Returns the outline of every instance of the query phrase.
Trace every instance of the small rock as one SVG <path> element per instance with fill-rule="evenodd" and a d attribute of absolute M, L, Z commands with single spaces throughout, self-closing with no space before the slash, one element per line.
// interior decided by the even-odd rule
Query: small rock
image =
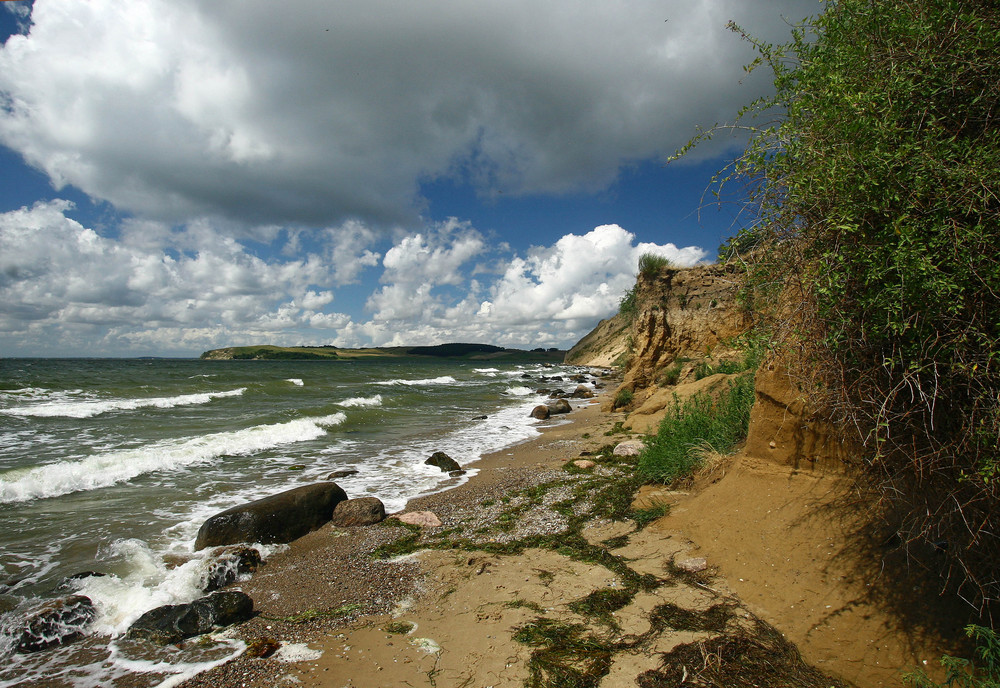
<path fill-rule="evenodd" d="M 245 656 L 256 658 L 267 658 L 274 654 L 280 648 L 281 643 L 273 638 L 269 637 L 261 637 L 251 642 L 244 652 Z"/>
<path fill-rule="evenodd" d="M 327 476 L 326 480 L 331 481 L 341 478 L 347 477 L 359 474 L 359 471 L 356 469 L 351 468 L 347 469 L 343 469 L 335 471 L 331 473 Z"/>
<path fill-rule="evenodd" d="M 476 416 L 471 419 L 475 421 L 484 420 L 488 419 L 488 415 L 479 415 L 481 416 Z"/>
<path fill-rule="evenodd" d="M 255 571 L 263 563 L 259 550 L 249 547 L 233 547 L 223 550 L 215 561 L 209 567 L 204 591 L 210 592 L 226 586 L 234 582 L 241 576 Z"/>
<path fill-rule="evenodd" d="M 422 527 L 439 527 L 443 525 L 438 517 L 433 513 L 429 511 L 420 511 L 416 512 L 408 512 L 395 516 L 401 522 Z"/>
<path fill-rule="evenodd" d="M 596 463 L 591 460 L 582 459 L 573 461 L 573 464 L 579 468 L 584 469 L 591 469 L 595 467 Z"/>
<path fill-rule="evenodd" d="M 640 454 L 644 448 L 643 440 L 627 440 L 616 445 L 612 453 L 617 456 L 636 456 Z"/>
<path fill-rule="evenodd" d="M 777 445 L 776 444 L 773 440 L 769 442 L 769 448 L 771 449 L 775 449 Z"/>
<path fill-rule="evenodd" d="M 385 510 L 383 502 L 375 497 L 363 497 L 348 500 L 338 503 L 333 512 L 332 525 L 340 527 L 363 526 L 378 523 L 385 519 Z"/>
<path fill-rule="evenodd" d="M 697 573 L 706 570 L 708 566 L 706 558 L 699 557 L 682 560 L 676 563 L 677 568 L 690 573 Z"/>
<path fill-rule="evenodd" d="M 433 454 L 430 458 L 425 461 L 425 465 L 429 465 L 437 467 L 446 472 L 461 470 L 461 466 L 453 459 L 445 453 L 438 451 Z"/>

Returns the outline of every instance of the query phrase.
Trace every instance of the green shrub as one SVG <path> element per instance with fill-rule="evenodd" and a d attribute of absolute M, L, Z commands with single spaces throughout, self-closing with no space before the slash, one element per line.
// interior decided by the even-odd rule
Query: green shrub
<path fill-rule="evenodd" d="M 717 398 L 707 394 L 695 394 L 682 404 L 675 398 L 675 407 L 662 421 L 655 436 L 649 439 L 638 461 L 638 473 L 644 479 L 667 483 L 689 475 L 698 465 L 699 459 L 694 450 L 700 447 L 707 447 L 719 453 L 728 453 L 746 437 L 750 410 L 754 400 L 754 375 L 747 373 L 730 382 L 728 390 Z"/>
<path fill-rule="evenodd" d="M 939 684 L 930 679 L 922 669 L 903 676 L 904 682 L 916 688 L 1000 688 L 1000 639 L 992 629 L 980 626 L 971 625 L 966 628 L 966 634 L 976 641 L 975 655 L 978 661 L 952 657 L 945 655 L 940 661 L 945 670 L 945 681 Z"/>
<path fill-rule="evenodd" d="M 640 258 L 638 264 L 639 275 L 648 279 L 657 276 L 661 271 L 671 268 L 672 264 L 670 260 L 663 256 L 651 253 L 644 253 Z"/>
<path fill-rule="evenodd" d="M 668 386 L 675 385 L 679 382 L 683 364 L 682 362 L 675 360 L 671 365 L 663 369 L 660 374 L 658 380 L 658 386 Z"/>
<path fill-rule="evenodd" d="M 619 312 L 625 317 L 629 319 L 635 318 L 638 314 L 638 308 L 637 293 L 638 283 L 623 295 L 619 303 Z"/>
<path fill-rule="evenodd" d="M 1000 582 L 995 573 L 1000 554 L 1000 538 L 983 536 L 1000 531 L 1000 256 L 1000 97 L 1000 4 L 978 0 L 827 0 L 823 14 L 794 28 L 789 44 L 764 44 L 731 25 L 757 48 L 759 57 L 749 69 L 764 65 L 773 71 L 774 94 L 749 105 L 739 116 L 759 115 L 762 122 L 729 178 L 747 183 L 755 216 L 751 227 L 729 242 L 719 255 L 744 261 L 756 290 L 744 296 L 758 309 L 768 293 L 801 294 L 800 319 L 789 325 L 786 312 L 773 314 L 813 357 L 802 368 L 815 375 L 815 388 L 828 390 L 841 427 L 855 428 L 868 451 L 869 477 L 905 543 L 948 541 L 946 571 L 962 572 L 962 596 L 976 604 L 1000 599 Z"/>
<path fill-rule="evenodd" d="M 634 401 L 634 391 L 628 388 L 621 388 L 616 394 L 613 401 L 613 405 L 614 409 L 628 407 Z"/>

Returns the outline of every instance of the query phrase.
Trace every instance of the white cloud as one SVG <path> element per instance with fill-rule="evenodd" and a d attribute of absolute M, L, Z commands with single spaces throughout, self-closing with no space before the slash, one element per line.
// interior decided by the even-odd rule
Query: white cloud
<path fill-rule="evenodd" d="M 72 204 L 59 200 L 0 214 L 0 340 L 3 350 L 13 355 L 117 354 L 142 352 L 144 346 L 160 353 L 197 353 L 202 349 L 232 344 L 234 340 L 272 341 L 276 337 L 288 337 L 293 343 L 313 324 L 343 322 L 344 318 L 322 310 L 335 298 L 333 292 L 316 286 L 334 283 L 333 270 L 314 254 L 299 259 L 268 262 L 251 254 L 229 237 L 213 235 L 205 225 L 186 229 L 198 235 L 199 251 L 178 252 L 132 240 L 134 236 L 126 231 L 119 240 L 109 239 L 65 216 Z M 189 239 L 184 231 L 174 234 L 162 232 L 162 242 L 184 244 Z"/>
<path fill-rule="evenodd" d="M 636 242 L 635 236 L 617 225 L 602 225 L 583 235 L 567 234 L 550 246 L 534 247 L 522 255 L 512 254 L 506 244 L 492 246 L 473 226 L 457 220 L 426 226 L 421 233 L 400 235 L 385 253 L 381 283 L 364 299 L 342 297 L 373 288 L 340 285 L 338 266 L 331 261 L 338 245 L 338 233 L 318 233 L 298 259 L 256 257 L 238 242 L 202 223 L 171 230 L 153 226 L 161 245 L 138 241 L 126 230 L 117 239 L 106 237 L 67 216 L 72 204 L 59 200 L 0 214 L 0 350 L 7 355 L 193 355 L 210 348 L 247 344 L 334 344 L 341 346 L 417 344 L 469 341 L 524 348 L 572 345 L 600 320 L 615 312 L 622 294 L 633 285 L 639 256 L 650 251 L 667 257 L 679 265 L 689 265 L 705 257 L 703 249 Z M 179 249 L 196 240 L 200 250 Z M 360 244 L 347 253 L 366 255 Z M 491 273 L 483 264 L 501 265 Z M 368 315 L 359 309 L 366 302 Z"/>
<path fill-rule="evenodd" d="M 671 153 L 688 139 L 696 126 L 727 119 L 764 85 L 738 87 L 742 65 L 752 57 L 749 47 L 723 28 L 734 18 L 765 39 L 782 39 L 789 32 L 782 15 L 794 21 L 821 8 L 812 0 L 634 0 L 624 3 L 510 0 L 490 3 L 302 0 L 280 6 L 261 0 L 228 3 L 167 0 L 122 3 L 116 0 L 35 0 L 30 35 L 11 37 L 0 50 L 0 140 L 48 175 L 58 187 L 68 183 L 142 217 L 184 223 L 196 216 L 227 218 L 252 227 L 293 223 L 328 227 L 359 218 L 372 225 L 415 219 L 421 182 L 452 175 L 507 194 L 557 192 L 602 187 L 614 179 L 621 164 Z"/>

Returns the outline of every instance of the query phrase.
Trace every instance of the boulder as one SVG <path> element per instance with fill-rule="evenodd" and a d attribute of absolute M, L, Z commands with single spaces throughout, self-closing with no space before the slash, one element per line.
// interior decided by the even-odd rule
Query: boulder
<path fill-rule="evenodd" d="M 349 468 L 347 469 L 343 469 L 332 472 L 327 476 L 326 481 L 332 481 L 341 478 L 347 477 L 359 474 L 359 472 L 357 469 Z"/>
<path fill-rule="evenodd" d="M 437 467 L 444 472 L 449 472 L 461 470 L 461 466 L 453 459 L 445 453 L 438 451 L 433 454 L 430 458 L 425 461 L 425 465 L 429 465 Z"/>
<path fill-rule="evenodd" d="M 593 398 L 594 394 L 592 390 L 588 387 L 584 385 L 578 385 L 571 395 L 574 399 L 586 399 Z"/>
<path fill-rule="evenodd" d="M 185 638 L 205 633 L 217 627 L 221 627 L 247 620 L 253 615 L 253 600 L 243 592 L 235 591 L 216 592 L 187 604 L 162 606 L 148 611 L 135 621 L 125 636 L 132 639 L 142 639 L 161 644 L 177 643 Z"/>
<path fill-rule="evenodd" d="M 234 582 L 241 576 L 254 572 L 263 562 L 259 551 L 250 547 L 233 547 L 222 551 L 216 559 L 209 565 L 204 590 L 210 592 L 226 586 Z"/>
<path fill-rule="evenodd" d="M 195 544 L 195 551 L 208 547 L 240 543 L 258 542 L 263 544 L 288 543 L 320 527 L 330 520 L 337 504 L 348 498 L 343 490 L 334 482 L 321 482 L 300 487 L 226 510 L 209 518 L 199 530 Z"/>
<path fill-rule="evenodd" d="M 422 527 L 439 527 L 443 524 L 438 517 L 432 512 L 428 511 L 420 511 L 416 512 L 409 512 L 398 515 L 395 518 L 406 524 L 416 525 Z"/>
<path fill-rule="evenodd" d="M 383 502 L 375 497 L 364 497 L 360 498 L 349 499 L 338 504 L 334 510 L 332 524 L 339 527 L 364 526 L 378 523 L 385 519 L 385 510 Z"/>
<path fill-rule="evenodd" d="M 575 466 L 581 469 L 591 469 L 597 465 L 594 461 L 586 459 L 580 459 L 572 462 Z"/>
<path fill-rule="evenodd" d="M 566 399 L 559 399 L 552 404 L 548 405 L 548 409 L 551 415 L 560 414 L 566 414 L 571 412 L 572 408 Z"/>
<path fill-rule="evenodd" d="M 14 649 L 16 653 L 31 653 L 67 643 L 79 637 L 96 616 L 97 612 L 90 598 L 80 595 L 73 595 L 46 602 L 28 614 L 24 620 L 24 625 L 17 634 Z"/>
<path fill-rule="evenodd" d="M 548 407 L 544 405 L 539 405 L 534 408 L 530 413 L 530 417 L 535 418 L 541 420 L 547 420 L 550 416 L 550 411 Z"/>

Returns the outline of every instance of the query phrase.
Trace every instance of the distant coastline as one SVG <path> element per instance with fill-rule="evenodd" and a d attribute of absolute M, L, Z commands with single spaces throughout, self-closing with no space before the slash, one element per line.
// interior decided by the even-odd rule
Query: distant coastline
<path fill-rule="evenodd" d="M 353 349 L 336 347 L 331 345 L 287 347 L 268 345 L 257 345 L 230 347 L 210 350 L 201 354 L 201 360 L 351 360 L 377 358 L 398 358 L 409 357 L 484 361 L 489 360 L 510 362 L 521 361 L 562 363 L 567 351 L 555 348 L 537 348 L 530 350 L 514 349 L 485 344 L 465 343 L 450 343 L 431 346 L 374 347 Z"/>

